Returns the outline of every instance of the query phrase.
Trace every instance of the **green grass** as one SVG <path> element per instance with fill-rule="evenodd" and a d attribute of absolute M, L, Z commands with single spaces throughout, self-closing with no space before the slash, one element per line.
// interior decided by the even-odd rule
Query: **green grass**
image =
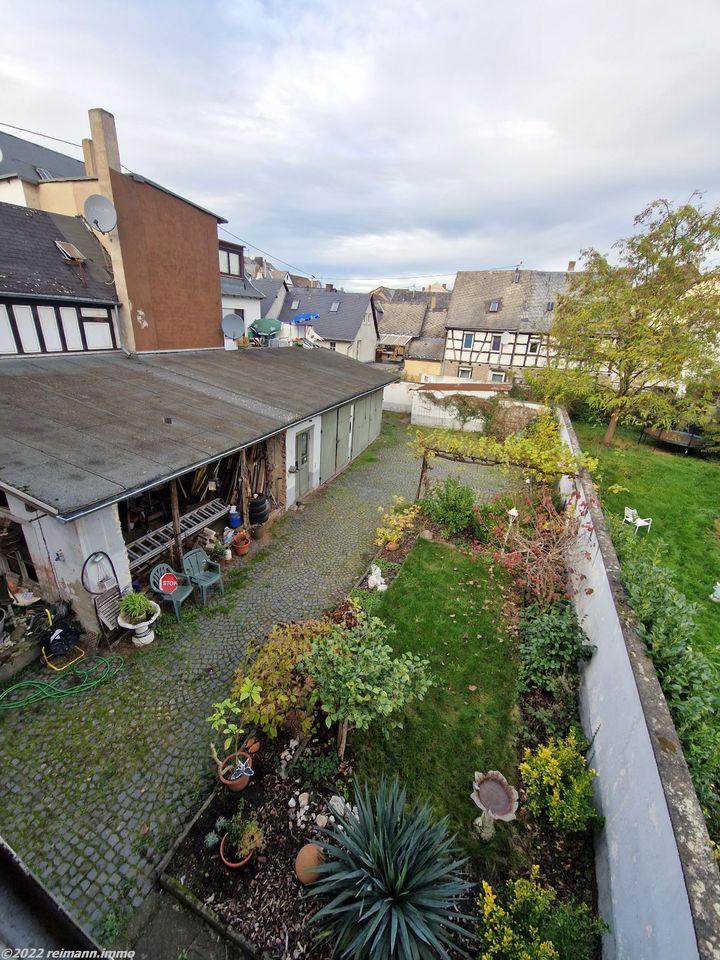
<path fill-rule="evenodd" d="M 668 548 L 665 561 L 673 573 L 676 587 L 698 605 L 696 643 L 720 670 L 720 606 L 708 600 L 715 582 L 720 580 L 720 529 L 715 528 L 720 514 L 720 464 L 719 460 L 675 453 L 666 448 L 638 443 L 638 430 L 619 430 L 612 447 L 604 447 L 600 444 L 605 427 L 579 422 L 574 425 L 583 450 L 599 459 L 598 484 L 604 508 L 608 514 L 622 517 L 625 505 L 637 509 L 641 517 L 653 517 L 650 535 L 662 539 Z M 615 494 L 609 489 L 614 483 L 628 489 Z M 644 536 L 642 529 L 637 536 Z"/>
<path fill-rule="evenodd" d="M 408 651 L 427 658 L 438 682 L 410 712 L 402 728 L 386 740 L 380 735 L 355 734 L 353 741 L 357 751 L 356 771 L 362 780 L 398 773 L 413 799 L 428 800 L 438 815 L 447 816 L 467 853 L 485 863 L 494 856 L 507 857 L 508 838 L 500 827 L 492 844 L 482 844 L 472 833 L 472 822 L 480 812 L 469 798 L 475 770 L 500 769 L 513 783 L 517 760 L 514 744 L 516 725 L 515 690 L 517 671 L 515 645 L 503 623 L 503 581 L 499 571 L 493 576 L 485 562 L 443 545 L 420 540 L 405 560 L 402 571 L 383 596 L 375 614 L 397 629 L 394 645 L 398 652 Z"/>

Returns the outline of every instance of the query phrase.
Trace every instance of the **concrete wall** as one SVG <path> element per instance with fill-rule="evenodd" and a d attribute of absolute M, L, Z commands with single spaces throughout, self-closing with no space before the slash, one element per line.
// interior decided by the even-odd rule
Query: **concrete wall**
<path fill-rule="evenodd" d="M 471 432 L 483 432 L 485 424 L 485 418 L 481 416 L 468 421 L 465 425 L 448 409 L 436 403 L 436 395 L 429 391 L 421 391 L 417 390 L 412 393 L 411 423 L 418 426 L 433 427 L 440 427 Z M 444 399 L 454 395 L 449 390 L 437 395 Z M 495 394 L 487 394 L 488 397 Z"/>
<path fill-rule="evenodd" d="M 403 381 L 389 384 L 383 389 L 383 410 L 395 412 L 410 412 L 412 408 L 412 397 L 418 388 L 419 384 Z"/>
<path fill-rule="evenodd" d="M 221 300 L 221 313 L 222 317 L 236 309 L 242 309 L 244 313 L 245 334 L 253 322 L 260 319 L 261 313 L 261 300 L 256 298 L 245 298 L 234 296 L 222 295 Z M 223 337 L 225 350 L 232 350 L 237 349 L 236 341 Z"/>
<path fill-rule="evenodd" d="M 597 805 L 606 821 L 596 840 L 596 866 L 600 911 L 613 932 L 604 939 L 603 960 L 688 960 L 720 956 L 720 880 L 703 819 L 669 711 L 652 664 L 637 631 L 635 617 L 626 605 L 617 559 L 589 475 L 585 471 L 575 481 L 563 480 L 563 493 L 576 489 L 587 513 L 570 565 L 585 578 L 575 599 L 576 610 L 589 639 L 597 648 L 583 675 L 581 691 L 581 718 L 591 746 L 588 758 L 599 774 L 595 782 Z M 562 439 L 577 451 L 579 447 L 568 417 L 560 412 Z"/>
<path fill-rule="evenodd" d="M 117 574 L 121 590 L 129 586 L 131 580 L 127 556 L 116 505 L 108 507 L 67 524 L 38 511 L 28 512 L 21 500 L 7 493 L 11 515 L 22 525 L 25 538 L 37 576 L 43 598 L 50 600 L 64 599 L 71 603 L 75 614 L 87 631 L 98 632 L 92 597 L 82 586 L 81 575 L 84 562 L 93 552 L 104 551 L 110 556 Z"/>

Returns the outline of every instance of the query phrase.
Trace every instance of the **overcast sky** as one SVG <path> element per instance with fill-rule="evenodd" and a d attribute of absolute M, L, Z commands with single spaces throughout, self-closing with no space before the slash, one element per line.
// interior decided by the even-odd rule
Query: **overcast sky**
<path fill-rule="evenodd" d="M 681 200 L 699 188 L 713 206 L 720 201 L 720 3 L 716 0 L 557 2 L 550 0 L 342 0 L 199 2 L 51 2 L 36 0 L 27 8 L 0 0 L 3 46 L 0 62 L 0 120 L 78 142 L 88 134 L 86 109 L 101 105 L 116 115 L 122 163 L 228 218 L 231 232 L 306 271 L 350 289 L 368 289 L 382 282 L 421 287 L 435 279 L 451 280 L 457 270 L 515 266 L 561 270 L 590 244 L 602 250 L 632 229 L 632 216 L 658 195 Z M 27 136 L 79 157 L 77 150 Z"/>

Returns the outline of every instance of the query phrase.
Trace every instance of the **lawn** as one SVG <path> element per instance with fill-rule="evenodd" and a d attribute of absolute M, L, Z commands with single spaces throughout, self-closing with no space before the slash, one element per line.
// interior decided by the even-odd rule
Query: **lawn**
<path fill-rule="evenodd" d="M 361 778 L 376 779 L 381 774 L 399 774 L 413 799 L 428 800 L 440 816 L 448 815 L 453 828 L 469 855 L 486 859 L 489 851 L 472 833 L 472 822 L 480 812 L 469 798 L 475 770 L 499 769 L 514 783 L 517 759 L 514 746 L 517 663 L 514 644 L 503 618 L 504 588 L 500 572 L 492 573 L 485 558 L 473 558 L 451 547 L 421 540 L 410 552 L 400 572 L 373 613 L 397 629 L 394 647 L 400 652 L 408 651 L 427 658 L 438 682 L 408 716 L 402 729 L 388 739 L 355 735 L 357 754 L 356 771 Z M 498 855 L 506 845 L 500 829 L 493 845 Z"/>
<path fill-rule="evenodd" d="M 688 598 L 697 604 L 697 647 L 705 652 L 720 670 L 720 606 L 708 600 L 714 583 L 720 579 L 720 464 L 719 460 L 672 452 L 668 449 L 637 442 L 637 430 L 619 430 L 612 447 L 602 447 L 601 442 L 604 427 L 578 422 L 574 425 L 583 450 L 599 459 L 597 478 L 605 512 L 622 518 L 624 506 L 634 507 L 642 517 L 652 517 L 653 523 L 650 535 L 661 538 L 667 545 L 666 563 L 672 569 L 676 585 Z M 617 483 L 628 490 L 615 493 L 608 488 Z"/>

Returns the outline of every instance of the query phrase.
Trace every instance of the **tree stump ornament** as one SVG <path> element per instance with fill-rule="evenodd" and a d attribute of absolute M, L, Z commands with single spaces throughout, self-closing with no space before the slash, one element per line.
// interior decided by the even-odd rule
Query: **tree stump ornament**
<path fill-rule="evenodd" d="M 476 772 L 474 778 L 471 798 L 482 811 L 481 815 L 474 821 L 474 826 L 483 841 L 488 841 L 494 836 L 496 820 L 509 821 L 516 819 L 516 813 L 518 806 L 518 791 L 509 784 L 504 776 L 498 771 L 491 770 L 486 773 Z"/>

